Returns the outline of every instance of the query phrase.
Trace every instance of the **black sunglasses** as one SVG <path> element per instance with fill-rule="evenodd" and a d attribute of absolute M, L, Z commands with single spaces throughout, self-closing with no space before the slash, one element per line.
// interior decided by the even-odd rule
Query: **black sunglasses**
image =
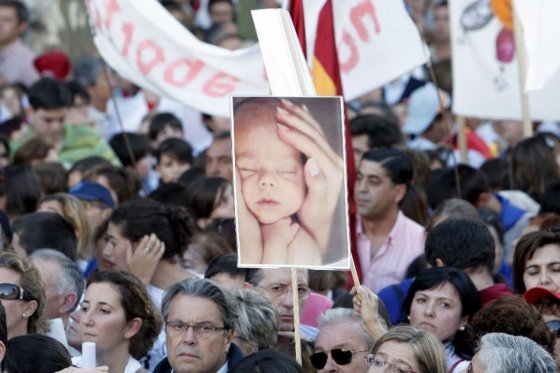
<path fill-rule="evenodd" d="M 28 300 L 28 297 L 23 289 L 19 286 L 14 284 L 8 283 L 0 283 L 0 299 L 19 300 Z"/>
<path fill-rule="evenodd" d="M 315 353 L 309 356 L 309 359 L 312 366 L 317 370 L 323 369 L 327 362 L 328 358 L 328 353 L 330 352 L 332 359 L 339 365 L 346 365 L 351 363 L 353 354 L 356 353 L 369 351 L 365 350 L 355 351 L 347 349 L 341 349 L 339 348 L 328 351 L 324 351 Z"/>

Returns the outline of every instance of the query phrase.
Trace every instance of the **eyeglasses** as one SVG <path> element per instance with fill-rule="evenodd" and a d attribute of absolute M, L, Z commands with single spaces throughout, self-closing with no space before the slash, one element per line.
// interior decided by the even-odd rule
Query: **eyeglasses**
<path fill-rule="evenodd" d="M 355 351 L 348 349 L 335 349 L 328 351 L 324 351 L 315 353 L 309 356 L 309 360 L 311 364 L 316 370 L 320 370 L 324 368 L 327 362 L 329 353 L 336 364 L 341 365 L 346 365 L 351 363 L 354 352 L 355 353 L 369 351 L 367 350 L 363 350 Z"/>
<path fill-rule="evenodd" d="M 224 327 L 218 327 L 210 323 L 206 322 L 194 324 L 190 324 L 179 321 L 170 321 L 166 323 L 166 332 L 169 336 L 174 337 L 181 336 L 185 334 L 191 326 L 194 334 L 198 337 L 203 338 L 207 338 L 209 337 L 218 331 L 223 331 L 227 329 Z"/>
<path fill-rule="evenodd" d="M 253 284 L 254 286 L 259 287 L 264 289 L 275 298 L 280 298 L 285 296 L 291 287 L 287 285 L 283 284 L 274 284 L 267 286 L 262 286 L 257 284 Z M 298 298 L 302 299 L 303 298 L 307 297 L 310 291 L 309 287 L 302 285 L 298 285 Z"/>
<path fill-rule="evenodd" d="M 28 300 L 29 298 L 27 294 L 25 293 L 24 289 L 17 285 L 8 283 L 0 283 L 0 299 L 19 300 Z"/>
<path fill-rule="evenodd" d="M 383 360 L 375 355 L 371 354 L 367 356 L 367 366 L 370 367 L 376 368 L 375 370 L 381 369 L 386 366 L 390 368 L 390 372 L 395 373 L 415 373 L 410 367 L 405 364 L 393 364 Z"/>

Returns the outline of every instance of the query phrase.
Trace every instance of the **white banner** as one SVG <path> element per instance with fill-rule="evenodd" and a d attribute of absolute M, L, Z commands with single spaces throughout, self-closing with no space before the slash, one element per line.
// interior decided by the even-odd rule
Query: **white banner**
<path fill-rule="evenodd" d="M 140 86 L 159 94 L 170 97 L 203 112 L 217 115 L 228 116 L 228 97 L 236 95 L 268 95 L 270 89 L 267 81 L 263 62 L 258 46 L 232 51 L 201 42 L 178 22 L 155 0 L 86 0 L 91 23 L 95 33 L 94 41 L 103 59 L 122 76 Z M 388 82 L 398 76 L 425 62 L 427 58 L 418 33 L 406 12 L 402 1 L 388 0 L 334 0 L 335 25 L 342 80 L 346 100 L 351 100 Z M 313 19 L 314 14 L 306 14 L 306 19 Z M 314 33 L 308 32 L 308 38 L 314 39 Z M 310 49 L 308 57 L 313 56 Z"/>
<path fill-rule="evenodd" d="M 516 49 L 510 17 L 502 12 L 497 16 L 489 1 L 463 0 L 451 0 L 449 4 L 453 59 L 453 112 L 458 115 L 492 119 L 522 119 L 521 100 L 518 65 L 515 55 Z M 529 93 L 530 112 L 532 120 L 560 120 L 560 105 L 556 102 L 560 96 L 560 74 L 556 74 L 543 90 Z"/>
<path fill-rule="evenodd" d="M 94 41 L 103 59 L 122 76 L 138 85 L 161 95 L 165 95 L 203 112 L 223 116 L 229 116 L 229 95 L 269 94 L 269 86 L 265 76 L 265 71 L 258 46 L 241 50 L 232 51 L 201 42 L 185 28 L 155 0 L 88 0 L 87 6 L 91 22 L 95 29 Z"/>
<path fill-rule="evenodd" d="M 429 55 L 421 40 L 418 30 L 405 9 L 404 1 L 388 0 L 334 0 L 334 7 L 336 39 L 344 94 L 347 100 L 353 99 L 385 84 L 427 62 Z"/>
<path fill-rule="evenodd" d="M 514 4 L 514 8 L 523 28 L 523 38 L 527 55 L 527 72 L 525 88 L 527 91 L 545 89 L 547 85 L 560 71 L 560 21 L 560 1 L 556 0 L 515 0 Z"/>

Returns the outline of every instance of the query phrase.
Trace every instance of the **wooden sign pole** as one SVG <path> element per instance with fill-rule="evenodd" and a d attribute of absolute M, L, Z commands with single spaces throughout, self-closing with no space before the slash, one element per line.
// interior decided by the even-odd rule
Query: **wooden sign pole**
<path fill-rule="evenodd" d="M 525 51 L 522 26 L 513 8 L 513 1 L 512 4 L 512 12 L 514 27 L 514 35 L 516 52 L 519 74 L 519 82 L 521 101 L 523 120 L 523 132 L 525 138 L 532 137 L 534 133 L 531 119 L 530 110 L 529 99 L 528 95 L 525 91 L 526 70 Z"/>
<path fill-rule="evenodd" d="M 300 312 L 299 303 L 298 288 L 297 273 L 297 269 L 292 267 L 291 270 L 292 282 L 292 292 L 293 308 L 294 320 L 295 342 L 295 346 L 296 360 L 298 364 L 302 365 L 301 336 L 300 325 Z"/>

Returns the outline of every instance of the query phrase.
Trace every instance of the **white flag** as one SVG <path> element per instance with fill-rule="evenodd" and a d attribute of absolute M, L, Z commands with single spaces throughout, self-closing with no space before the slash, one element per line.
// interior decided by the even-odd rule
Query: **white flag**
<path fill-rule="evenodd" d="M 511 14 L 504 14 L 502 10 L 496 11 L 489 0 L 453 0 L 449 2 L 453 65 L 453 112 L 458 115 L 492 119 L 503 119 L 522 120 L 520 81 L 516 53 L 520 51 L 516 48 L 511 21 Z M 529 93 L 530 112 L 532 120 L 560 120 L 560 105 L 556 102 L 560 96 L 560 74 L 556 74 L 545 89 Z M 531 1 L 532 6 L 541 1 Z"/>
<path fill-rule="evenodd" d="M 560 72 L 560 0 L 515 0 L 514 8 L 523 28 L 523 38 L 527 55 L 527 70 L 526 83 L 525 87 L 526 91 L 536 90 L 540 90 L 547 87 L 548 83 L 552 81 Z"/>

